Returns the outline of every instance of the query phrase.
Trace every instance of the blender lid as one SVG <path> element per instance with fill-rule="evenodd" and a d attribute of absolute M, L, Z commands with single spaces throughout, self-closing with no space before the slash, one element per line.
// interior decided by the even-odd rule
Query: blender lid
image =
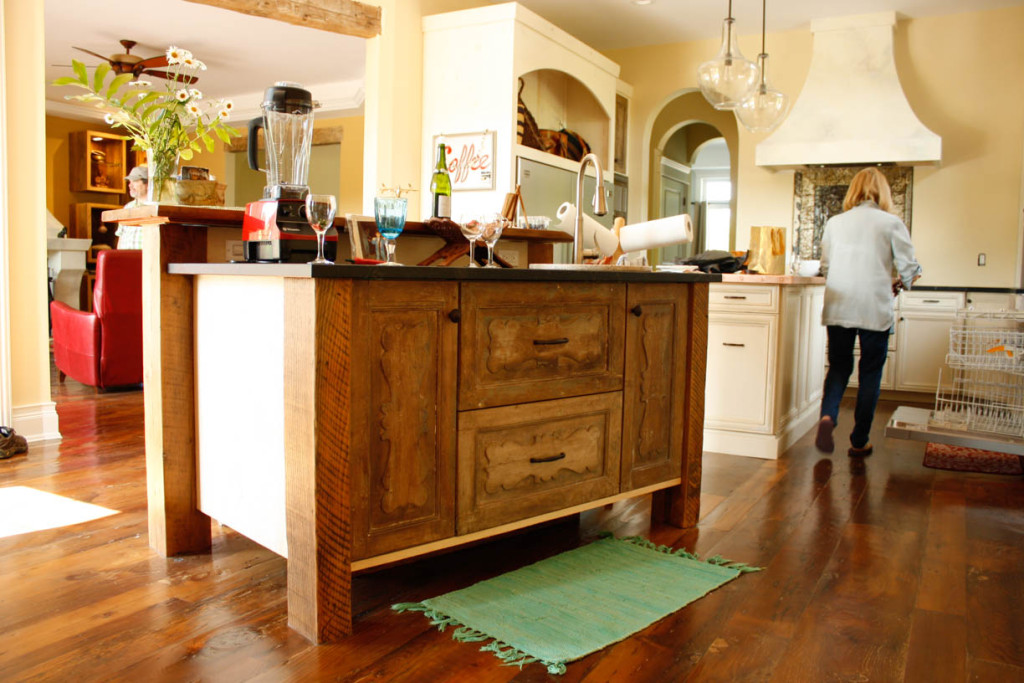
<path fill-rule="evenodd" d="M 266 110 L 289 113 L 307 114 L 313 110 L 314 104 L 311 93 L 300 85 L 296 83 L 281 81 L 266 89 L 262 107 Z"/>

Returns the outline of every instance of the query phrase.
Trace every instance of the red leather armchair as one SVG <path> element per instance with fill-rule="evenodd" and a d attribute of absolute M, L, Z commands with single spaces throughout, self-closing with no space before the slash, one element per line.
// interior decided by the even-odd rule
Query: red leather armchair
<path fill-rule="evenodd" d="M 105 250 L 98 253 L 93 298 L 94 312 L 82 312 L 58 301 L 50 302 L 54 359 L 62 381 L 65 375 L 83 383 L 101 388 L 138 384 L 143 381 L 142 340 L 141 250 Z"/>

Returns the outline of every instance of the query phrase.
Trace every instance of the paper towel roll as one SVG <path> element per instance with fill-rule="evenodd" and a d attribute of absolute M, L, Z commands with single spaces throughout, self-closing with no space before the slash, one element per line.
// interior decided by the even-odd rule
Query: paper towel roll
<path fill-rule="evenodd" d="M 584 212 L 583 217 L 583 241 L 584 247 L 595 244 L 602 256 L 610 256 L 615 253 L 618 246 L 618 240 L 613 232 L 608 229 Z M 558 228 L 572 235 L 575 231 L 576 213 L 576 208 L 573 204 L 566 202 L 557 209 L 556 216 L 561 222 Z"/>
<path fill-rule="evenodd" d="M 689 214 L 683 214 L 625 226 L 620 231 L 619 237 L 621 248 L 626 252 L 638 251 L 692 241 L 692 223 Z"/>

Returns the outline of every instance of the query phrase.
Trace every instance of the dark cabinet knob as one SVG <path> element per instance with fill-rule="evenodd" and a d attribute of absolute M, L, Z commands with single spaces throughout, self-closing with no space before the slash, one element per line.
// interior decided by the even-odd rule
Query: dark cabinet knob
<path fill-rule="evenodd" d="M 639 317 L 642 315 L 643 311 L 642 312 L 642 307 L 639 305 L 635 305 L 630 311 L 634 316 Z"/>
<path fill-rule="evenodd" d="M 461 313 L 459 309 L 454 309 L 449 312 L 448 316 L 450 320 L 454 323 L 459 323 L 461 320 Z"/>

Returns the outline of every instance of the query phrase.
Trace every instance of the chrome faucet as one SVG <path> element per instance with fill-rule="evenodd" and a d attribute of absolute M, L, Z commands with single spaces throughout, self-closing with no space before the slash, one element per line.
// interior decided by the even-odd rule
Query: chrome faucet
<path fill-rule="evenodd" d="M 576 216 L 573 245 L 573 264 L 583 264 L 583 219 L 584 211 L 582 205 L 584 171 L 588 162 L 592 163 L 596 172 L 596 185 L 593 206 L 595 215 L 601 216 L 605 215 L 607 211 L 603 183 L 603 171 L 598 156 L 593 153 L 589 153 L 581 159 L 577 175 L 575 202 L 576 202 Z"/>

